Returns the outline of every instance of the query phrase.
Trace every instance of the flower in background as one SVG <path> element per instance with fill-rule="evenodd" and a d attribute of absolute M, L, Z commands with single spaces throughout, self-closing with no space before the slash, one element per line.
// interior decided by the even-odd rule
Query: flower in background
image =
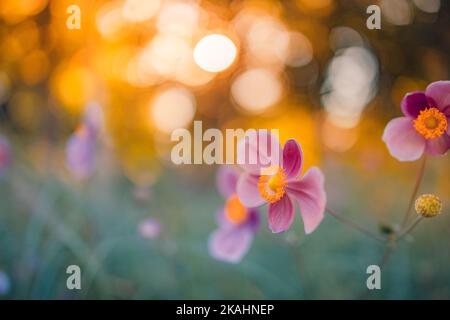
<path fill-rule="evenodd" d="M 10 163 L 11 161 L 11 151 L 10 146 L 8 142 L 5 137 L 0 136 L 0 176 L 3 175 L 3 174 Z"/>
<path fill-rule="evenodd" d="M 100 106 L 96 104 L 91 104 L 87 106 L 83 122 L 80 126 L 70 137 L 66 146 L 66 162 L 68 167 L 72 174 L 81 179 L 84 179 L 92 175 L 95 168 L 96 160 L 96 150 L 97 142 L 102 123 Z"/>
<path fill-rule="evenodd" d="M 434 217 L 440 214 L 442 209 L 442 203 L 440 199 L 440 198 L 435 195 L 431 194 L 423 194 L 416 199 L 415 204 L 415 209 L 418 214 L 422 216 L 427 218 Z"/>
<path fill-rule="evenodd" d="M 147 218 L 140 223 L 138 227 L 139 234 L 144 238 L 147 239 L 155 239 L 160 235 L 161 231 L 161 225 L 158 220 L 157 220 L 153 218 Z"/>
<path fill-rule="evenodd" d="M 10 290 L 11 285 L 10 284 L 10 280 L 6 273 L 0 270 L 0 296 L 8 294 Z"/>
<path fill-rule="evenodd" d="M 424 92 L 414 92 L 406 94 L 401 103 L 401 107 L 404 117 L 399 117 L 392 120 L 387 124 L 382 138 L 388 148 L 391 155 L 400 161 L 413 161 L 419 159 L 425 151 L 428 155 L 444 155 L 450 147 L 450 81 L 437 81 L 429 85 Z"/>
<path fill-rule="evenodd" d="M 264 168 L 260 165 L 241 165 L 245 171 L 239 178 L 237 185 L 237 193 L 241 202 L 248 207 L 255 207 L 269 203 L 268 216 L 269 226 L 274 234 L 288 230 L 294 220 L 295 214 L 295 201 L 300 208 L 306 234 L 314 231 L 323 219 L 326 201 L 326 194 L 324 188 L 324 177 L 320 169 L 312 167 L 300 178 L 303 159 L 301 147 L 295 139 L 289 139 L 282 150 L 282 158 L 277 166 L 270 171 L 274 174 L 264 174 Z M 271 149 L 277 148 L 281 150 L 281 146 L 277 138 L 266 131 L 260 130 L 256 139 L 243 139 L 238 142 L 238 156 L 248 150 L 256 153 L 256 159 L 270 158 L 269 154 L 263 154 L 267 148 L 260 148 L 258 141 L 262 140 L 271 142 Z"/>
<path fill-rule="evenodd" d="M 259 226 L 259 213 L 254 209 L 246 208 L 240 201 L 236 193 L 236 186 L 238 178 L 238 174 L 233 167 L 227 166 L 223 166 L 218 170 L 217 181 L 217 188 L 226 200 L 225 206 L 217 215 L 218 228 L 212 233 L 209 239 L 209 253 L 216 259 L 232 263 L 238 263 L 248 251 L 250 247 L 255 234 Z"/>

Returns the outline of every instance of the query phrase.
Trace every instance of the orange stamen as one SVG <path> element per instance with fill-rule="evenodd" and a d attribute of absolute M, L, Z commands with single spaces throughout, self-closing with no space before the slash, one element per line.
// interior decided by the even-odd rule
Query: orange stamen
<path fill-rule="evenodd" d="M 267 201 L 271 203 L 274 203 L 281 199 L 285 193 L 285 188 L 287 184 L 286 175 L 280 166 L 276 174 L 272 176 L 264 175 L 259 176 L 258 189 L 262 197 Z"/>
<path fill-rule="evenodd" d="M 227 201 L 225 205 L 225 214 L 228 220 L 229 220 L 234 223 L 239 224 L 245 221 L 248 215 L 248 211 L 240 201 L 237 195 L 233 194 Z"/>
<path fill-rule="evenodd" d="M 422 135 L 425 139 L 431 139 L 440 137 L 446 131 L 448 123 L 445 114 L 436 108 L 432 107 L 422 110 L 419 115 L 414 121 L 414 127 L 418 133 Z"/>

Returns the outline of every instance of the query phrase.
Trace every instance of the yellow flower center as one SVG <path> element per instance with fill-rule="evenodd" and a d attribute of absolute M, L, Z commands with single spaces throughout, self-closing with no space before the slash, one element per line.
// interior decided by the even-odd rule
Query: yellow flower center
<path fill-rule="evenodd" d="M 285 188 L 287 184 L 286 175 L 281 167 L 279 167 L 277 172 L 273 176 L 265 175 L 259 176 L 258 189 L 262 197 L 267 201 L 271 203 L 274 203 L 281 199 L 285 192 Z"/>
<path fill-rule="evenodd" d="M 246 220 L 248 215 L 248 211 L 240 201 L 237 195 L 233 194 L 227 201 L 225 205 L 225 214 L 227 218 L 227 219 L 236 224 L 240 224 Z"/>
<path fill-rule="evenodd" d="M 415 209 L 417 213 L 425 217 L 433 217 L 439 214 L 440 214 L 442 206 L 441 200 L 436 196 L 432 194 L 424 194 L 417 198 L 415 202 Z"/>
<path fill-rule="evenodd" d="M 418 133 L 427 139 L 431 139 L 439 137 L 446 131 L 448 123 L 445 114 L 436 108 L 433 107 L 422 110 L 419 115 L 414 121 L 414 127 Z"/>

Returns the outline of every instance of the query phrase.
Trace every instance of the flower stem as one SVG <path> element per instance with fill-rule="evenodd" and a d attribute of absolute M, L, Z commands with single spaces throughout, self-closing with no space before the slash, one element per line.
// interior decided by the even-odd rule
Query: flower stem
<path fill-rule="evenodd" d="M 411 210 L 413 206 L 416 197 L 423 178 L 424 173 L 427 160 L 426 154 L 424 156 L 420 166 L 419 171 L 407 209 L 405 212 L 403 220 L 401 226 L 400 231 L 397 231 L 391 238 L 386 245 L 380 266 L 381 269 L 387 262 L 394 248 L 395 244 L 407 234 L 413 230 L 419 223 L 422 219 L 422 217 L 418 217 L 410 226 L 405 229 L 405 227 L 409 219 Z"/>
<path fill-rule="evenodd" d="M 376 240 L 384 242 L 386 239 L 364 228 L 345 217 L 333 210 L 327 207 L 325 211 L 334 217 L 338 220 L 347 225 Z"/>
<path fill-rule="evenodd" d="M 396 240 L 398 241 L 408 234 L 409 233 L 422 221 L 424 217 L 422 216 L 418 216 L 414 222 L 397 236 Z"/>
<path fill-rule="evenodd" d="M 410 213 L 412 208 L 419 189 L 424 173 L 427 160 L 427 158 L 425 154 L 421 163 L 421 164 L 417 178 L 409 203 L 402 222 L 401 227 L 405 227 L 407 223 L 410 216 Z"/>
<path fill-rule="evenodd" d="M 385 266 L 388 260 L 391 255 L 397 240 L 394 234 L 388 241 L 385 247 L 385 249 L 380 263 L 379 265 L 381 270 L 384 266 Z"/>

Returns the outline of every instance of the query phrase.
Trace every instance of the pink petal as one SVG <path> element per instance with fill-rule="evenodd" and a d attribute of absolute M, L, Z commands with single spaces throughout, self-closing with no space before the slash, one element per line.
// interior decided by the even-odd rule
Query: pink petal
<path fill-rule="evenodd" d="M 447 152 L 450 148 L 450 137 L 446 134 L 444 133 L 441 137 L 433 139 L 426 140 L 426 150 L 427 154 L 435 156 L 436 155 L 443 155 L 447 153 Z"/>
<path fill-rule="evenodd" d="M 227 165 L 222 165 L 219 169 L 217 173 L 216 183 L 219 191 L 225 199 L 229 197 L 236 192 L 236 187 L 238 178 L 238 174 L 235 168 L 231 166 Z"/>
<path fill-rule="evenodd" d="M 237 187 L 237 194 L 241 203 L 245 206 L 250 208 L 259 206 L 264 204 L 265 200 L 261 196 L 259 191 L 257 187 L 259 177 L 248 173 L 242 173 L 238 180 Z"/>
<path fill-rule="evenodd" d="M 255 232 L 259 229 L 260 221 L 260 215 L 257 209 L 251 208 L 248 212 L 248 216 L 246 221 L 245 223 L 246 227 L 253 231 L 251 232 L 257 233 Z"/>
<path fill-rule="evenodd" d="M 95 141 L 89 134 L 85 134 L 81 132 L 75 132 L 70 138 L 67 144 L 66 149 L 66 162 L 69 169 L 75 176 L 81 179 L 87 178 L 92 174 L 95 167 Z"/>
<path fill-rule="evenodd" d="M 427 98 L 424 92 L 417 91 L 419 92 L 414 92 L 406 94 L 403 98 L 401 102 L 401 108 L 404 114 L 405 115 L 410 117 L 415 118 L 419 115 L 420 111 L 430 106 L 428 104 Z"/>
<path fill-rule="evenodd" d="M 226 227 L 218 229 L 211 234 L 208 244 L 210 254 L 216 259 L 232 263 L 238 263 L 249 250 L 254 234 L 250 228 L 243 227 L 237 226 L 239 227 Z"/>
<path fill-rule="evenodd" d="M 222 208 L 216 212 L 216 221 L 219 227 L 224 227 L 233 225 L 233 223 L 227 219 L 224 208 Z"/>
<path fill-rule="evenodd" d="M 1 176 L 11 162 L 11 150 L 9 142 L 4 138 L 0 135 L 0 174 Z"/>
<path fill-rule="evenodd" d="M 245 171 L 257 175 L 261 174 L 261 169 L 274 165 L 280 165 L 281 147 L 278 138 L 267 130 L 248 130 L 244 138 L 239 141 L 237 147 L 237 162 Z"/>
<path fill-rule="evenodd" d="M 450 105 L 450 81 L 438 81 L 430 84 L 426 89 L 425 93 L 429 100 L 430 105 L 436 107 L 441 110 L 443 110 Z"/>
<path fill-rule="evenodd" d="M 413 161 L 419 159 L 425 150 L 425 140 L 413 127 L 412 119 L 408 117 L 400 117 L 392 120 L 388 123 L 384 131 L 382 139 L 386 144 L 391 155 L 399 161 Z"/>
<path fill-rule="evenodd" d="M 244 226 L 255 232 L 258 230 L 260 223 L 260 216 L 258 210 L 254 208 L 249 208 L 248 211 L 248 215 L 245 221 L 238 225 L 240 226 Z M 225 212 L 224 208 L 221 208 L 216 214 L 216 220 L 219 227 L 220 228 L 232 227 L 232 226 L 236 227 L 238 226 L 227 218 Z"/>
<path fill-rule="evenodd" d="M 294 139 L 289 139 L 286 143 L 283 150 L 283 169 L 286 174 L 289 178 L 295 178 L 299 174 L 301 170 L 303 157 L 302 150 L 298 142 Z"/>
<path fill-rule="evenodd" d="M 138 227 L 138 230 L 140 234 L 143 238 L 150 239 L 154 239 L 158 237 L 160 235 L 161 231 L 161 225 L 158 220 L 157 220 L 153 218 L 147 218 L 140 223 Z"/>
<path fill-rule="evenodd" d="M 91 102 L 87 104 L 87 105 L 84 112 L 84 118 L 83 122 L 88 130 L 89 130 L 90 134 L 94 136 L 97 136 L 101 129 L 103 125 L 103 111 L 101 105 L 96 102 Z"/>
<path fill-rule="evenodd" d="M 288 195 L 284 195 L 280 200 L 276 202 L 269 205 L 268 215 L 269 227 L 273 233 L 279 233 L 288 230 L 293 222 L 295 215 L 295 208 L 292 201 Z"/>
<path fill-rule="evenodd" d="M 300 180 L 294 181 L 289 183 L 287 189 L 287 193 L 296 200 L 301 209 L 301 213 L 304 225 L 305 233 L 308 234 L 314 231 L 323 219 L 326 202 L 326 194 L 324 188 L 324 177 L 320 169 L 312 166 Z"/>

